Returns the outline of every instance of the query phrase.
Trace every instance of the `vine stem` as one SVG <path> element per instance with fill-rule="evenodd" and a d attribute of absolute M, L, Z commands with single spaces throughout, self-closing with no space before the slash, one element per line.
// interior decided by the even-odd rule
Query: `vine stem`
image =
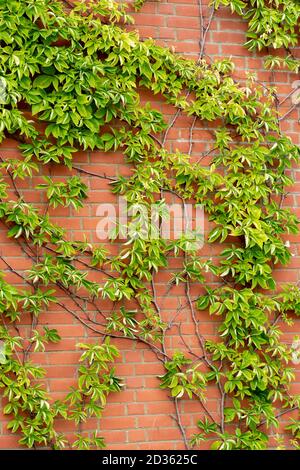
<path fill-rule="evenodd" d="M 156 289 L 155 285 L 154 276 L 154 272 L 152 272 L 151 283 L 152 290 L 153 294 L 153 299 L 152 301 L 154 305 L 158 315 L 160 319 L 160 321 L 162 321 L 161 312 L 161 310 L 158 304 L 157 299 Z M 162 350 L 164 353 L 165 359 L 167 356 L 165 344 L 165 331 L 163 328 L 162 333 Z"/>
<path fill-rule="evenodd" d="M 109 332 L 104 332 L 97 329 L 93 327 L 86 322 L 78 315 L 74 311 L 70 309 L 64 304 L 62 302 L 56 301 L 55 303 L 60 306 L 88 328 L 92 331 L 100 335 L 104 335 L 109 336 L 113 338 L 120 339 L 133 340 L 137 340 L 150 347 L 157 356 L 160 361 L 164 361 L 166 359 L 162 359 L 158 356 L 163 356 L 170 361 L 170 358 L 165 352 L 161 350 L 155 345 L 140 337 L 136 337 L 132 338 L 127 336 L 121 335 L 115 335 Z M 20 278 L 25 282 L 32 287 L 35 285 L 25 277 L 18 272 L 0 255 L 0 258 L 11 272 L 12 272 Z M 62 286 L 58 285 L 59 289 Z M 71 297 L 73 301 L 75 299 Z M 75 302 L 76 306 L 78 304 Z"/>
<path fill-rule="evenodd" d="M 213 365 L 206 353 L 204 339 L 202 335 L 199 330 L 199 323 L 197 320 L 193 302 L 192 301 L 190 293 L 190 282 L 188 278 L 186 281 L 186 294 L 191 313 L 192 318 L 195 328 L 196 338 L 197 336 L 203 355 L 203 360 L 210 369 L 214 369 Z M 224 409 L 226 397 L 222 384 L 218 381 L 217 385 L 221 397 L 220 410 L 221 423 L 220 424 L 221 431 L 224 432 L 225 423 L 224 420 Z M 210 412 L 209 414 L 212 419 L 212 416 Z"/>
<path fill-rule="evenodd" d="M 17 187 L 12 173 L 11 171 L 7 169 L 7 173 L 9 176 L 11 180 L 14 191 L 16 195 L 19 199 L 22 199 L 22 196 Z M 5 163 L 5 159 L 0 155 L 0 162 L 1 160 L 4 164 Z"/>
<path fill-rule="evenodd" d="M 270 84 L 273 88 L 273 96 L 274 100 L 277 119 L 277 122 L 280 133 L 282 134 L 282 131 L 281 122 L 284 118 L 288 116 L 291 111 L 287 112 L 286 115 L 279 117 L 279 112 L 280 102 L 278 96 L 274 87 L 275 87 L 275 76 L 274 71 L 275 70 L 271 69 L 270 82 Z M 288 193 L 283 193 L 280 199 L 279 208 L 282 209 L 285 198 L 287 197 Z M 269 52 L 269 48 L 267 48 L 268 54 Z M 270 192 L 270 198 L 268 199 L 271 199 L 271 194 Z M 284 99 L 283 102 L 285 101 Z"/>
<path fill-rule="evenodd" d="M 188 155 L 191 155 L 193 146 L 193 133 L 197 119 L 197 116 L 194 116 L 194 118 L 192 124 L 190 128 L 189 135 L 189 144 Z"/>
<path fill-rule="evenodd" d="M 8 326 L 6 322 L 5 317 L 6 316 L 2 315 L 2 319 L 4 327 L 5 327 L 6 331 L 8 331 Z M 18 336 L 20 336 L 20 331 L 17 325 L 14 323 L 16 323 L 14 320 L 13 325 L 14 327 L 17 332 Z M 14 351 L 20 363 L 22 362 L 22 361 L 19 354 L 17 350 Z"/>
<path fill-rule="evenodd" d="M 280 122 L 282 121 L 287 117 L 298 107 L 298 103 L 295 104 L 283 115 L 279 117 L 278 121 Z"/>
<path fill-rule="evenodd" d="M 177 120 L 177 119 L 181 113 L 181 108 L 178 108 L 172 119 L 167 128 L 165 132 L 161 144 L 162 142 L 162 146 L 164 146 L 166 142 L 167 138 L 168 135 L 171 129 L 174 125 Z M 185 97 L 187 100 L 188 96 L 189 98 L 190 92 L 188 92 Z"/>
<path fill-rule="evenodd" d="M 181 418 L 181 414 L 179 409 L 178 398 L 175 397 L 174 400 L 176 415 L 177 416 L 173 416 L 172 414 L 172 417 L 176 422 L 180 431 L 181 432 L 185 447 L 188 450 L 190 450 L 190 447 L 189 442 L 187 437 L 186 432 L 183 426 Z"/>
<path fill-rule="evenodd" d="M 29 343 L 26 349 L 24 350 L 23 355 L 23 364 L 27 361 L 31 351 L 33 344 L 34 343 L 30 342 Z M 36 326 L 37 326 L 38 322 L 38 321 L 37 317 L 33 314 L 31 314 L 31 318 L 30 335 L 28 336 L 32 337 L 33 331 Z"/>
<path fill-rule="evenodd" d="M 19 273 L 4 259 L 2 255 L 0 255 L 0 259 L 2 260 L 9 270 L 24 281 L 29 285 L 32 287 L 33 287 L 33 284 L 24 277 L 26 276 L 23 276 Z"/>
<path fill-rule="evenodd" d="M 199 4 L 200 11 L 202 16 L 201 26 L 202 32 L 201 36 L 202 38 L 200 45 L 200 50 L 199 57 L 198 61 L 199 61 L 203 58 L 205 51 L 205 47 L 206 43 L 207 35 L 209 31 L 214 17 L 215 11 L 215 2 L 213 2 L 211 10 L 208 21 L 206 27 L 204 27 L 203 8 L 202 4 L 202 0 L 198 0 Z"/>
<path fill-rule="evenodd" d="M 300 91 L 300 86 L 297 87 L 290 92 L 279 102 L 279 106 L 283 105 L 295 92 Z"/>
<path fill-rule="evenodd" d="M 56 302 L 56 304 L 60 306 L 74 317 L 81 323 L 86 327 L 92 331 L 102 336 L 108 336 L 112 338 L 119 339 L 124 339 L 132 341 L 136 340 L 140 342 L 141 342 L 149 347 L 155 352 L 160 355 L 161 355 L 165 356 L 164 352 L 161 350 L 156 346 L 152 344 L 140 337 L 132 337 L 121 335 L 114 334 L 106 331 L 100 331 L 89 324 L 73 311 L 64 304 L 60 302 Z M 159 361 L 163 361 L 163 360 L 158 357 Z M 166 358 L 170 359 L 167 355 Z"/>
<path fill-rule="evenodd" d="M 73 165 L 72 168 L 79 172 L 80 173 L 86 174 L 90 176 L 92 176 L 103 179 L 109 180 L 113 182 L 117 181 L 117 178 L 108 176 L 105 173 L 101 175 L 84 169 Z"/>
<path fill-rule="evenodd" d="M 206 351 L 205 345 L 205 341 L 199 329 L 199 322 L 197 321 L 196 314 L 194 306 L 194 302 L 192 300 L 190 290 L 190 279 L 186 276 L 185 291 L 186 295 L 191 314 L 192 320 L 194 324 L 195 329 L 195 333 L 202 351 L 204 364 L 205 363 L 210 369 L 214 370 L 213 364 L 208 357 Z M 214 423 L 224 432 L 224 410 L 226 395 L 223 389 L 222 384 L 218 380 L 217 385 L 221 397 L 220 410 L 221 422 L 219 425 L 216 421 L 213 416 L 208 409 L 204 404 L 200 397 L 200 402 L 204 410 Z M 185 229 L 187 231 L 189 222 L 187 215 L 186 205 L 184 200 L 182 200 L 183 209 L 185 217 Z M 187 262 L 187 254 L 186 251 L 184 255 L 185 263 Z"/>
<path fill-rule="evenodd" d="M 178 326 L 179 335 L 182 341 L 189 353 L 193 356 L 198 360 L 202 360 L 204 359 L 204 355 L 200 356 L 194 353 L 193 351 L 184 338 L 184 337 L 182 333 L 182 325 L 181 322 Z"/>
<path fill-rule="evenodd" d="M 175 412 L 175 416 L 171 415 L 171 416 L 175 421 L 177 424 L 183 438 L 184 444 L 186 449 L 189 450 L 190 448 L 187 437 L 186 432 L 182 423 L 181 416 L 178 403 L 178 398 L 176 397 L 171 397 L 172 401 L 174 402 Z M 161 310 L 157 301 L 157 296 L 156 292 L 154 276 L 154 272 L 152 272 L 151 284 L 152 288 L 153 296 L 153 303 L 156 309 L 158 315 L 161 321 L 162 321 L 161 312 Z M 164 362 L 166 362 L 166 356 L 167 358 L 165 343 L 165 336 L 166 332 L 164 329 L 162 332 L 162 349 L 165 355 Z"/>
<path fill-rule="evenodd" d="M 62 0 L 63 3 L 72 8 L 74 8 L 74 5 L 71 1 L 67 0 Z"/>
<path fill-rule="evenodd" d="M 92 266 L 87 263 L 84 261 L 78 258 L 76 258 L 76 261 L 88 268 L 100 272 L 108 277 L 112 279 L 116 279 L 116 277 L 109 273 L 105 270 L 101 268 L 97 268 L 96 266 Z M 45 244 L 44 248 L 53 253 L 57 254 L 56 250 L 53 249 L 46 245 Z"/>
<path fill-rule="evenodd" d="M 296 406 L 292 407 L 293 408 L 283 410 L 276 415 L 275 417 L 276 419 L 286 414 L 296 410 L 299 409 L 299 406 Z M 257 427 L 259 428 L 260 427 L 267 423 L 267 420 L 263 420 Z"/>
<path fill-rule="evenodd" d="M 199 7 L 200 13 L 200 36 L 199 45 L 200 49 L 197 62 L 198 63 L 201 61 L 204 55 L 207 36 L 208 32 L 209 32 L 214 15 L 215 11 L 215 3 L 213 3 L 210 15 L 208 21 L 207 25 L 204 27 L 203 9 L 202 0 L 198 0 Z M 165 145 L 168 135 L 171 129 L 175 124 L 178 118 L 181 113 L 181 108 L 178 108 L 167 128 L 162 139 L 161 144 L 163 146 Z M 191 93 L 190 91 L 185 94 L 185 99 L 188 99 Z M 195 117 L 192 126 L 194 127 L 197 117 Z"/>
<path fill-rule="evenodd" d="M 175 410 L 176 415 L 172 417 L 176 422 L 183 438 L 184 444 L 186 449 L 190 449 L 185 429 L 184 429 L 182 422 L 177 397 L 171 397 L 172 401 L 174 402 Z M 156 271 L 152 270 L 151 283 L 153 297 L 152 301 L 154 305 L 161 322 L 162 322 L 161 308 L 158 303 L 156 288 L 155 283 L 155 272 Z M 162 349 L 165 355 L 164 360 L 164 364 L 166 361 L 166 355 L 165 336 L 167 330 L 163 329 L 162 332 Z M 159 231 L 161 235 L 162 224 L 160 219 L 159 224 Z M 163 199 L 163 188 L 160 191 L 160 198 Z M 168 329 L 171 327 L 171 323 L 169 321 Z"/>
<path fill-rule="evenodd" d="M 221 394 L 220 412 L 221 417 L 221 421 L 220 425 L 221 431 L 223 434 L 225 430 L 225 420 L 224 413 L 225 405 L 226 395 L 223 389 L 220 390 Z"/>

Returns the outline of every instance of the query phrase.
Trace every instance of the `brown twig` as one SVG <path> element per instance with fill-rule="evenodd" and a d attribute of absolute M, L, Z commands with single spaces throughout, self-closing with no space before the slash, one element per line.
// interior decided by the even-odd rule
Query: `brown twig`
<path fill-rule="evenodd" d="M 24 281 L 31 286 L 33 286 L 33 283 L 32 283 L 26 279 L 26 277 L 22 275 L 18 272 L 4 259 L 2 255 L 0 255 L 0 259 L 2 260 L 9 270 Z"/>
<path fill-rule="evenodd" d="M 190 346 L 189 346 L 184 338 L 183 334 L 182 333 L 182 325 L 181 323 L 177 325 L 178 327 L 179 335 L 182 341 L 189 353 L 193 356 L 198 360 L 202 360 L 204 359 L 204 355 L 200 356 L 194 353 Z"/>
<path fill-rule="evenodd" d="M 189 132 L 189 144 L 188 155 L 190 155 L 192 154 L 193 142 L 193 133 L 197 119 L 197 115 L 196 117 L 195 115 L 191 126 Z"/>
<path fill-rule="evenodd" d="M 181 108 L 178 108 L 176 112 L 168 125 L 168 126 L 163 136 L 162 142 L 162 146 L 164 146 L 166 142 L 167 138 L 168 135 L 170 131 L 175 124 L 177 120 L 177 119 L 181 113 Z M 186 96 L 187 99 L 190 93 L 187 93 Z"/>
<path fill-rule="evenodd" d="M 110 278 L 115 279 L 117 278 L 105 270 L 101 268 L 97 268 L 96 266 L 92 266 L 87 263 L 79 258 L 75 258 L 75 261 L 87 267 L 92 270 L 100 272 Z M 57 255 L 58 253 L 52 248 L 47 245 L 44 245 L 44 248 L 49 251 L 56 254 Z"/>

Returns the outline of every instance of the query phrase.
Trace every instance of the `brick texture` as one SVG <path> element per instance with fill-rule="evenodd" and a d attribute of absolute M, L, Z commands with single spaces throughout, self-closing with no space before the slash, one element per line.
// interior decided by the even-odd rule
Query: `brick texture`
<path fill-rule="evenodd" d="M 182 437 L 173 418 L 175 411 L 173 402 L 168 399 L 168 392 L 159 389 L 157 375 L 163 374 L 163 369 L 153 353 L 145 346 L 125 340 L 113 340 L 122 353 L 117 365 L 117 374 L 124 378 L 125 390 L 109 397 L 107 406 L 100 422 L 101 433 L 105 438 L 108 449 L 184 449 Z M 178 0 L 162 1 L 146 2 L 141 12 L 133 14 L 136 20 L 135 27 L 143 38 L 151 36 L 161 44 L 173 47 L 176 51 L 194 59 L 198 58 L 200 31 L 199 7 L 197 0 Z M 236 65 L 236 79 L 244 79 L 246 71 L 257 73 L 258 79 L 267 84 L 276 82 L 280 101 L 292 90 L 293 83 L 297 78 L 296 74 L 279 71 L 273 74 L 263 69 L 263 55 L 248 53 L 244 47 L 246 22 L 222 8 L 216 14 L 207 37 L 205 54 L 213 59 L 231 57 Z M 98 338 L 57 306 L 53 305 L 40 317 L 41 323 L 57 329 L 63 339 L 60 344 L 47 346 L 47 352 L 32 354 L 31 359 L 44 366 L 48 372 L 45 382 L 53 398 L 63 398 L 69 386 L 75 384 L 79 353 L 74 345 L 81 341 L 94 341 Z M 55 221 L 68 229 L 71 238 L 80 239 L 85 235 L 91 242 L 99 243 L 96 234 L 96 227 L 99 219 L 96 214 L 99 203 L 116 201 L 106 181 L 90 177 L 84 178 L 90 189 L 89 202 L 78 212 L 62 208 L 50 211 Z M 80 152 L 75 155 L 75 164 L 92 171 L 109 175 L 129 174 L 131 168 L 124 164 L 122 155 L 97 152 Z M 167 281 L 180 261 L 171 258 L 169 268 L 156 278 L 158 299 L 162 307 L 162 313 L 165 320 L 170 320 L 180 305 L 185 303 L 182 287 L 175 287 L 167 293 Z M 22 272 L 30 267 L 31 259 L 26 259 L 17 245 L 7 241 L 5 226 L 0 224 L 0 251 L 14 268 Z M 167 145 L 172 150 L 179 149 L 187 152 L 189 145 L 189 131 L 192 119 L 181 115 L 169 134 Z M 276 279 L 281 282 L 300 282 L 299 260 L 300 256 L 300 237 L 289 236 L 294 257 L 290 266 L 277 270 Z M 198 160 L 211 146 L 211 129 L 197 120 L 193 135 L 193 157 Z M 204 414 L 200 404 L 184 400 L 180 404 L 183 423 L 190 437 L 195 430 L 196 422 Z M 41 193 L 33 189 L 41 180 L 40 176 L 28 181 L 18 181 L 18 186 L 26 201 L 42 206 L 45 202 Z M 284 204 L 293 208 L 300 217 L 300 168 L 294 167 L 292 171 L 297 183 L 291 188 Z M 288 133 L 296 144 L 300 144 L 299 123 L 299 107 L 282 122 L 282 129 Z M 196 350 L 194 329 L 189 310 L 184 308 L 176 320 L 182 322 L 186 343 Z M 0 448 L 18 448 L 17 439 L 5 428 L 9 418 L 0 416 Z M 217 321 L 201 312 L 201 330 L 206 337 L 216 337 Z M 167 120 L 172 118 L 174 110 L 155 97 L 145 93 L 144 100 L 151 100 L 153 106 L 163 111 Z M 18 153 L 16 141 L 8 139 L 0 147 L 2 158 L 16 157 Z M 168 333 L 167 344 L 169 349 L 184 348 L 177 328 L 173 327 Z M 211 386 L 208 396 L 207 406 L 214 415 L 218 415 L 218 391 Z M 284 328 L 284 340 L 291 342 L 300 329 L 300 322 L 296 321 L 293 328 Z M 220 247 L 204 245 L 201 255 L 205 258 L 218 256 Z M 69 172 L 52 164 L 48 171 L 59 180 Z M 6 272 L 8 281 L 18 284 L 20 280 L 0 261 L 0 268 Z M 60 422 L 58 428 L 68 434 L 73 430 L 70 423 Z M 99 426 L 95 419 L 83 425 L 85 430 L 93 430 Z M 300 369 L 293 387 L 293 392 L 300 393 Z M 288 98 L 279 109 L 283 115 L 292 105 Z M 203 286 L 192 286 L 192 296 L 200 295 L 203 291 Z M 29 332 L 29 318 L 22 328 L 24 335 Z M 208 8 L 204 0 L 205 24 L 208 17 Z M 99 274 L 92 273 L 90 278 L 99 281 Z M 104 310 L 110 306 L 105 300 L 101 306 Z M 201 164 L 208 165 L 209 159 L 203 159 Z M 212 278 L 208 277 L 206 282 L 213 282 Z M 71 300 L 63 299 L 66 304 Z"/>

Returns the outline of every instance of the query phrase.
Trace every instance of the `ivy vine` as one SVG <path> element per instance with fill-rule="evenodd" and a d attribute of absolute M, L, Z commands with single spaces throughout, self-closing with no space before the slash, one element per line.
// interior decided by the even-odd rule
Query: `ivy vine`
<path fill-rule="evenodd" d="M 267 57 L 265 61 L 266 66 L 270 68 L 277 67 L 285 67 L 293 71 L 298 72 L 300 68 L 300 59 L 293 54 L 292 48 L 298 46 L 299 37 L 298 33 L 300 18 L 300 8 L 298 0 L 216 0 L 213 3 L 217 9 L 221 5 L 230 7 L 231 11 L 246 19 L 248 23 L 247 39 L 245 46 L 251 51 L 270 49 L 273 53 L 281 49 L 286 53 L 277 56 L 273 54 Z"/>
<path fill-rule="evenodd" d="M 169 390 L 174 406 L 174 416 L 187 449 L 209 439 L 212 449 L 267 449 L 272 429 L 278 427 L 280 415 L 299 409 L 300 397 L 289 392 L 295 376 L 290 363 L 293 352 L 281 339 L 281 323 L 291 325 L 295 316 L 300 316 L 300 292 L 296 285 L 277 286 L 273 275 L 276 265 L 288 264 L 292 255 L 283 235 L 299 233 L 296 215 L 282 205 L 287 189 L 293 181 L 288 171 L 299 158 L 299 150 L 281 130 L 274 104 L 274 92 L 258 85 L 251 76 L 245 84 L 239 84 L 232 78 L 233 64 L 227 59 L 210 63 L 204 60 L 204 43 L 197 62 L 185 59 L 149 40 L 141 41 L 137 33 L 126 31 L 126 24 L 133 22 L 125 6 L 108 0 L 74 4 L 65 0 L 0 0 L 1 75 L 6 93 L 1 102 L 0 140 L 15 139 L 19 144 L 20 158 L 1 159 L 0 202 L 0 219 L 7 229 L 7 236 L 20 246 L 31 266 L 25 274 L 12 267 L 4 255 L 1 260 L 22 282 L 23 288 L 7 283 L 4 272 L 0 279 L 0 387 L 4 402 L 3 411 L 10 419 L 8 429 L 20 436 L 20 444 L 32 448 L 41 446 L 60 449 L 70 446 L 80 449 L 101 448 L 106 444 L 96 430 L 92 435 L 82 430 L 82 423 L 92 417 L 100 417 L 109 393 L 122 393 L 123 382 L 116 375 L 113 365 L 119 353 L 114 344 L 114 337 L 141 343 L 154 352 L 166 371 L 161 377 L 161 387 Z M 67 231 L 50 220 L 48 207 L 71 206 L 78 211 L 86 201 L 89 189 L 81 177 L 108 179 L 113 193 L 125 197 L 130 207 L 139 202 L 149 209 L 155 203 L 158 207 L 159 219 L 163 219 L 166 194 L 170 193 L 183 203 L 203 204 L 211 225 L 208 243 L 226 243 L 218 264 L 204 258 L 187 235 L 175 240 L 136 238 L 132 229 L 140 222 L 139 214 L 130 217 L 126 227 L 119 227 L 111 234 L 111 246 L 119 246 L 120 231 L 126 228 L 131 234 L 115 256 L 107 247 L 92 244 L 87 240 L 69 240 Z M 29 359 L 32 351 L 45 351 L 47 344 L 60 342 L 59 330 L 39 326 L 39 319 L 51 304 L 55 304 L 100 337 L 90 344 L 80 343 L 81 354 L 77 385 L 62 399 L 53 402 L 41 380 L 47 372 Z M 184 284 L 187 304 L 198 344 L 196 351 L 187 345 L 175 318 L 164 320 L 156 293 L 155 274 L 168 265 L 169 256 L 176 256 L 183 264 L 170 280 L 169 287 Z M 209 153 L 213 161 L 207 168 L 191 157 L 192 144 L 187 154 L 168 151 L 165 145 L 168 133 L 180 112 L 204 122 L 217 123 L 214 144 Z M 92 173 L 73 164 L 73 154 L 80 150 L 122 151 L 133 172 L 127 177 Z M 59 183 L 48 176 L 36 188 L 46 196 L 48 203 L 42 211 L 27 201 L 18 186 L 18 180 L 26 179 L 55 165 L 67 166 L 71 175 Z M 180 400 L 187 397 L 199 402 L 204 411 L 198 422 L 199 431 L 190 441 L 182 424 Z M 160 96 L 178 110 L 169 126 L 159 111 L 141 103 L 141 86 Z M 206 340 L 201 331 L 201 319 L 208 314 L 220 317 L 217 341 Z M 290 40 L 280 36 L 283 45 L 295 44 L 293 22 L 299 12 L 292 1 L 276 2 L 288 7 L 286 32 Z M 79 430 L 70 442 L 55 427 L 58 418 L 74 421 Z M 175 352 L 166 347 L 166 338 L 172 325 L 177 327 L 185 348 Z M 205 401 L 210 384 L 216 386 L 219 394 L 219 414 L 212 413 Z M 288 428 L 293 446 L 299 449 L 300 421 L 293 420 Z M 31 316 L 31 329 L 26 338 L 20 329 L 27 314 Z M 241 10 L 246 4 L 240 1 L 218 1 Z M 208 286 L 205 277 L 208 272 L 214 277 L 216 287 Z M 253 34 L 256 18 L 251 8 L 248 14 Z M 108 315 L 101 307 L 104 299 L 112 303 Z M 99 274 L 99 283 L 89 279 L 91 270 Z M 191 294 L 191 284 L 200 290 L 196 299 Z M 264 7 L 266 2 L 250 1 L 251 6 Z M 85 305 L 92 307 L 97 314 L 93 319 Z M 249 47 L 254 47 L 256 38 L 250 37 Z M 263 45 L 274 40 L 273 31 Z M 128 308 L 128 301 L 136 304 L 136 309 Z M 200 295 L 202 285 L 206 287 L 206 295 Z M 62 300 L 62 292 L 72 305 Z"/>

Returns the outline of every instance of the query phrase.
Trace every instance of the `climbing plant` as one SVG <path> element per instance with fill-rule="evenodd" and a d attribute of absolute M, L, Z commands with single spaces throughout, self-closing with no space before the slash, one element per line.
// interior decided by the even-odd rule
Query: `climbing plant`
<path fill-rule="evenodd" d="M 297 46 L 299 38 L 298 33 L 300 18 L 300 6 L 298 0 L 217 0 L 212 2 L 217 9 L 221 5 L 230 7 L 231 11 L 246 19 L 248 23 L 247 39 L 245 46 L 252 51 L 269 49 L 273 54 L 266 58 L 266 65 L 269 67 L 278 67 L 283 66 L 297 72 L 299 71 L 300 61 L 294 55 L 291 49 Z M 274 56 L 274 53 L 281 49 L 285 50 L 285 54 L 280 56 Z"/>
<path fill-rule="evenodd" d="M 162 388 L 169 390 L 177 423 L 187 448 L 209 439 L 213 449 L 265 449 L 269 446 L 270 428 L 279 427 L 278 416 L 299 408 L 300 398 L 289 393 L 295 375 L 289 364 L 293 351 L 281 339 L 281 323 L 291 324 L 294 316 L 300 315 L 300 294 L 297 286 L 276 286 L 273 274 L 276 265 L 288 264 L 292 254 L 282 235 L 298 233 L 298 219 L 282 203 L 288 186 L 293 182 L 288 170 L 299 157 L 299 150 L 281 130 L 274 104 L 274 92 L 258 85 L 252 77 L 239 85 L 232 77 L 233 65 L 228 59 L 209 63 L 203 59 L 203 49 L 198 61 L 184 59 L 150 39 L 141 42 L 137 33 L 126 30 L 126 24 L 133 22 L 124 5 L 104 0 L 74 4 L 65 0 L 0 0 L 1 78 L 5 88 L 1 103 L 0 140 L 16 139 L 20 152 L 19 158 L 1 159 L 0 217 L 11 243 L 18 243 L 31 266 L 25 274 L 15 269 L 3 255 L 0 260 L 22 281 L 23 288 L 8 284 L 3 273 L 0 280 L 1 327 L 0 332 L 0 386 L 9 430 L 20 435 L 20 444 L 29 447 L 45 446 L 59 450 L 69 445 L 81 449 L 104 447 L 104 441 L 98 433 L 91 435 L 82 430 L 82 423 L 92 417 L 100 417 L 109 393 L 122 393 L 123 382 L 115 374 L 113 364 L 118 354 L 113 338 L 121 338 L 140 343 L 154 352 L 166 371 L 160 378 Z M 143 219 L 138 212 L 109 235 L 112 248 L 119 247 L 118 255 L 106 246 L 94 245 L 88 240 L 71 240 L 66 230 L 51 221 L 48 207 L 70 206 L 77 210 L 86 204 L 89 189 L 82 179 L 81 175 L 109 180 L 113 193 L 125 197 L 130 210 L 137 202 L 148 210 L 155 204 L 159 220 L 154 238 L 137 236 L 138 228 L 143 227 Z M 60 342 L 60 333 L 51 327 L 40 328 L 39 320 L 50 304 L 55 304 L 93 332 L 93 342 L 77 345 L 82 350 L 77 383 L 64 398 L 53 402 L 41 380 L 47 372 L 31 361 L 31 351 L 45 351 L 47 344 Z M 217 122 L 213 145 L 209 152 L 213 162 L 207 167 L 191 157 L 192 145 L 186 154 L 168 151 L 165 144 L 170 127 L 160 112 L 140 100 L 142 87 L 160 96 L 180 113 L 211 123 Z M 168 265 L 170 255 L 182 260 L 182 267 L 172 275 L 169 286 L 183 284 L 198 346 L 194 351 L 185 342 L 181 351 L 168 350 L 165 340 L 175 319 L 163 319 L 155 288 L 155 274 Z M 208 243 L 226 243 L 218 264 L 202 258 L 197 241 L 202 233 L 188 233 L 176 240 L 165 239 L 160 232 L 168 192 L 184 205 L 190 202 L 203 205 L 211 225 Z M 128 177 L 92 173 L 74 164 L 72 155 L 80 150 L 121 151 L 133 170 Z M 19 179 L 28 179 L 54 165 L 67 167 L 71 175 L 59 183 L 48 175 L 35 189 L 44 194 L 48 202 L 42 210 L 26 200 L 18 186 Z M 198 421 L 199 432 L 189 442 L 182 424 L 180 400 L 187 397 L 198 402 L 204 410 Z M 201 319 L 208 314 L 220 317 L 217 341 L 206 340 L 201 330 Z M 57 419 L 73 420 L 79 430 L 70 442 L 56 428 Z M 213 384 L 219 391 L 219 412 L 213 415 L 205 403 L 208 387 Z M 296 419 L 289 425 L 293 445 L 299 448 L 300 424 Z M 20 333 L 26 315 L 31 316 L 31 326 L 27 338 Z M 105 313 L 101 308 L 103 300 L 111 302 L 111 312 Z M 207 286 L 206 272 L 214 276 L 214 286 Z M 191 284 L 200 290 L 196 299 L 191 296 Z M 99 283 L 88 278 L 91 271 L 99 274 Z M 128 235 L 121 247 L 119 237 L 125 228 Z M 87 304 L 98 313 L 94 319 L 88 314 Z M 295 37 L 290 21 L 287 29 Z M 128 309 L 128 300 L 137 307 Z M 61 293 L 74 305 L 63 301 Z M 207 294 L 199 295 L 204 285 Z M 242 7 L 243 2 L 229 2 Z"/>

